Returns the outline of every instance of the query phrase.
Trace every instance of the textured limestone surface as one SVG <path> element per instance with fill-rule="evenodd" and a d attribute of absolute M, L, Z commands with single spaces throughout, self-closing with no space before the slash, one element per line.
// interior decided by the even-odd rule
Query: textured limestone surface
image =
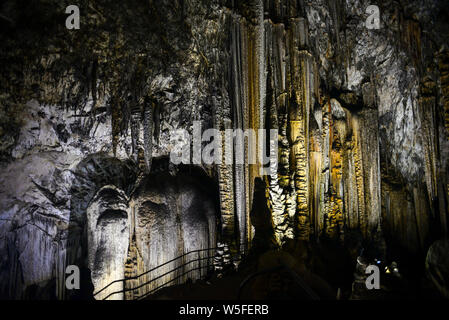
<path fill-rule="evenodd" d="M 449 261 L 449 254 L 448 256 L 449 248 L 449 242 L 446 240 L 440 240 L 431 245 L 429 249 L 426 258 L 426 269 L 427 275 L 445 298 L 449 297 L 448 269 Z"/>
<path fill-rule="evenodd" d="M 87 216 L 88 265 L 90 270 L 93 284 L 96 292 L 98 291 L 113 281 L 118 280 L 123 278 L 125 266 L 125 259 L 128 251 L 129 235 L 129 225 L 128 221 L 129 211 L 127 204 L 128 200 L 124 192 L 111 185 L 107 185 L 100 189 L 90 202 L 86 212 Z M 99 294 L 98 299 L 106 297 L 111 293 L 123 289 L 123 283 L 119 282 L 114 284 Z M 112 297 L 121 300 L 123 299 L 123 294 L 117 294 Z"/>
<path fill-rule="evenodd" d="M 293 239 L 314 242 L 324 238 L 344 244 L 352 237 L 388 243 L 386 255 L 424 255 L 432 242 L 448 235 L 449 87 L 449 31 L 447 1 L 379 0 L 380 30 L 366 28 L 368 0 L 342 0 L 154 1 L 77 1 L 81 11 L 80 30 L 65 29 L 65 3 L 56 0 L 34 1 L 27 4 L 6 0 L 0 6 L 0 238 L 0 298 L 70 298 L 78 294 L 64 290 L 65 266 L 79 264 L 85 279 L 98 289 L 114 279 L 138 274 L 190 250 L 226 245 L 226 258 L 216 257 L 216 262 L 247 251 L 257 234 L 268 239 L 269 246 L 281 246 Z M 174 130 L 184 129 L 193 134 L 193 121 L 200 121 L 203 129 L 278 129 L 278 168 L 269 176 L 261 176 L 260 164 L 200 164 L 180 169 L 164 160 L 175 147 L 169 138 Z M 267 207 L 270 221 L 259 234 L 253 214 L 265 215 Z M 264 149 L 259 142 L 250 147 L 243 142 L 244 157 Z M 116 298 L 133 298 L 143 293 L 136 289 Z M 259 200 L 267 203 L 254 203 L 257 180 Z M 143 283 L 143 279 L 124 285 L 133 287 Z M 116 285 L 107 294 L 123 287 Z"/>

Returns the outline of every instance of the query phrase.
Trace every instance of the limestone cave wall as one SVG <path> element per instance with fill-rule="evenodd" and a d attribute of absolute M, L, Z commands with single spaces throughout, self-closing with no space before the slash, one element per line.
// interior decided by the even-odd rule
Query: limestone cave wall
<path fill-rule="evenodd" d="M 232 255 L 246 254 L 260 235 L 273 249 L 294 241 L 310 242 L 331 241 L 344 245 L 351 241 L 374 243 L 385 256 L 423 257 L 432 241 L 448 236 L 449 39 L 448 8 L 444 0 L 425 1 L 308 0 L 114 1 L 77 1 L 81 11 L 80 30 L 65 29 L 65 2 L 48 0 L 30 2 L 6 0 L 0 5 L 1 30 L 0 121 L 0 296 L 10 298 L 71 298 L 64 288 L 65 266 L 72 264 L 80 265 L 87 280 L 97 290 L 115 279 L 136 275 L 189 251 L 226 244 Z M 259 164 L 242 163 L 198 164 L 177 167 L 166 159 L 176 149 L 170 135 L 179 128 L 194 135 L 194 121 L 200 121 L 202 132 L 209 128 L 230 129 L 278 129 L 277 163 L 271 175 L 263 175 Z M 260 204 L 253 201 L 257 183 L 265 188 L 265 200 L 270 213 L 270 228 L 258 234 L 256 221 Z M 365 9 L 372 3 L 380 8 L 380 29 L 367 29 Z M 243 140 L 244 157 L 266 151 L 259 139 L 253 147 Z M 126 293 L 128 298 L 141 295 L 140 291 Z"/>

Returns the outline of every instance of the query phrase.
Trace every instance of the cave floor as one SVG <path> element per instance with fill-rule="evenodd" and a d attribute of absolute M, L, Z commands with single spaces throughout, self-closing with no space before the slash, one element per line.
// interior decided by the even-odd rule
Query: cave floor
<path fill-rule="evenodd" d="M 233 273 L 235 274 L 225 276 L 221 278 L 214 277 L 208 280 L 200 280 L 179 285 L 172 286 L 161 289 L 160 291 L 150 296 L 146 300 L 238 300 L 239 288 L 247 275 L 240 273 Z M 418 298 L 414 293 L 405 291 L 403 287 L 396 286 L 396 288 L 392 288 L 391 284 L 395 282 L 388 280 L 385 282 L 389 283 L 388 289 L 382 284 L 381 290 L 374 290 L 358 297 L 357 299 L 366 300 L 390 300 L 413 299 Z M 289 297 L 283 292 L 274 290 L 269 296 L 269 300 L 282 300 L 295 299 L 294 295 Z M 419 295 L 419 298 L 430 299 L 442 299 L 433 290 L 427 289 Z M 265 290 L 261 290 L 263 296 L 253 295 L 250 296 L 243 294 L 242 299 L 258 300 L 267 298 Z M 325 300 L 333 299 L 328 296 Z M 349 297 L 342 297 L 343 301 Z"/>
<path fill-rule="evenodd" d="M 144 300 L 238 300 L 240 291 L 240 298 L 244 300 L 309 300 L 310 296 L 304 295 L 304 291 L 296 285 L 288 273 L 281 271 L 275 271 L 260 275 L 247 282 L 244 288 L 240 290 L 242 284 L 248 276 L 253 275 L 257 272 L 274 266 L 282 261 L 284 265 L 288 264 L 291 269 L 301 276 L 305 283 L 317 293 L 320 300 L 333 300 L 337 299 L 346 300 L 350 299 L 375 300 L 427 299 L 437 299 L 441 298 L 422 278 L 419 284 L 409 278 L 398 278 L 392 275 L 381 274 L 381 290 L 363 290 L 356 296 L 351 296 L 352 280 L 334 275 L 342 281 L 337 283 L 322 273 L 313 273 L 302 267 L 296 256 L 277 251 L 264 254 L 256 259 L 250 259 L 239 267 L 239 271 L 227 271 L 221 278 L 214 275 L 205 280 L 189 281 L 183 284 L 167 287 L 148 297 Z M 338 298 L 337 294 L 337 288 L 341 290 Z"/>
<path fill-rule="evenodd" d="M 236 273 L 220 278 L 214 277 L 208 280 L 199 280 L 194 283 L 190 282 L 185 284 L 168 287 L 162 289 L 154 295 L 150 296 L 147 300 L 233 300 L 237 299 L 239 287 L 246 276 L 240 273 Z"/>

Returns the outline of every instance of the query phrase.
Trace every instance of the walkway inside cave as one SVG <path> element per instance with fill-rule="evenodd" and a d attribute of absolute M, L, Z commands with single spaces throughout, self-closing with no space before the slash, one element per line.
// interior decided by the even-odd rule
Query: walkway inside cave
<path fill-rule="evenodd" d="M 255 258 L 253 257 L 244 261 L 237 271 L 229 271 L 220 277 L 214 275 L 207 279 L 188 282 L 184 284 L 167 287 L 150 296 L 146 300 L 290 300 L 333 300 L 337 299 L 386 300 L 411 299 L 419 297 L 430 299 L 437 299 L 441 298 L 436 292 L 420 279 L 414 282 L 398 276 L 392 273 L 381 273 L 381 286 L 379 290 L 354 289 L 354 269 L 345 265 L 345 259 L 340 257 L 340 265 L 337 269 L 335 259 L 340 252 L 335 252 L 334 258 L 328 252 L 324 252 L 330 260 L 320 262 L 328 266 L 325 270 L 319 270 L 320 265 L 316 262 L 311 273 L 309 264 L 304 262 L 304 255 L 298 251 L 289 253 L 278 250 L 266 252 Z M 316 296 L 311 296 L 293 279 L 292 274 L 285 269 L 277 270 L 276 267 L 281 265 L 287 266 L 289 270 L 300 276 L 306 285 Z M 346 272 L 342 272 L 342 268 L 347 268 Z M 328 262 L 333 259 L 333 263 Z M 245 282 L 250 276 L 250 280 Z M 421 288 L 417 291 L 417 286 Z"/>

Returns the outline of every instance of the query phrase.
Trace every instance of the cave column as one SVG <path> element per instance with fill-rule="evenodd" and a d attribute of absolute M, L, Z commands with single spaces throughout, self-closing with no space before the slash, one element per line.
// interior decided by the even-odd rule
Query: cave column
<path fill-rule="evenodd" d="M 300 240 L 308 240 L 310 232 L 309 203 L 309 115 L 311 107 L 312 89 L 312 78 L 313 62 L 312 55 L 306 50 L 308 43 L 308 34 L 306 21 L 302 18 L 297 19 L 291 19 L 291 27 L 289 30 L 288 38 L 290 50 L 290 90 L 289 94 L 291 98 L 288 112 L 290 129 L 289 134 L 289 138 L 291 145 L 291 168 L 294 174 L 295 186 L 297 194 L 296 204 L 297 226 L 297 235 Z"/>

